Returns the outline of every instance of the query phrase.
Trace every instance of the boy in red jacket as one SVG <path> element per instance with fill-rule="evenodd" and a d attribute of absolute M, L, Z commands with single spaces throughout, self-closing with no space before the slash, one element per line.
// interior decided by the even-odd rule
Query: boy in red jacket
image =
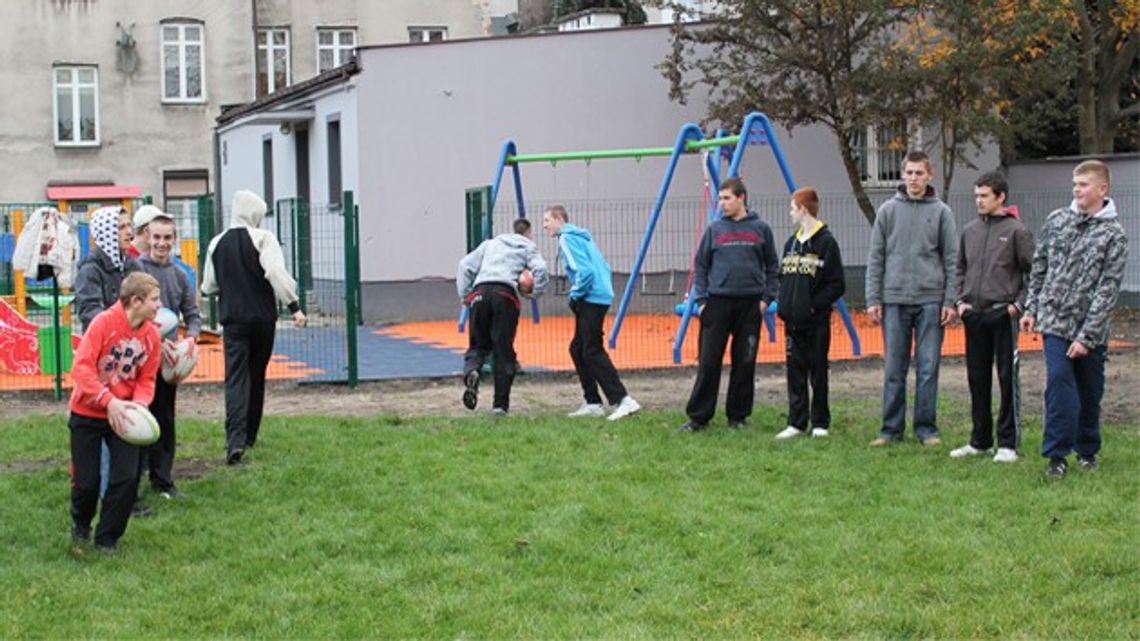
<path fill-rule="evenodd" d="M 74 358 L 72 372 L 74 387 L 70 400 L 71 494 L 72 538 L 75 543 L 85 543 L 91 539 L 91 522 L 95 515 L 99 497 L 101 444 L 105 443 L 110 452 L 110 479 L 95 536 L 96 549 L 114 554 L 119 539 L 125 531 L 135 499 L 139 449 L 117 437 L 126 410 L 132 405 L 148 406 L 154 395 L 156 373 L 160 365 L 161 342 L 154 319 L 161 305 L 158 282 L 148 274 L 136 272 L 127 276 L 121 286 L 119 302 L 97 315 L 83 336 Z"/>

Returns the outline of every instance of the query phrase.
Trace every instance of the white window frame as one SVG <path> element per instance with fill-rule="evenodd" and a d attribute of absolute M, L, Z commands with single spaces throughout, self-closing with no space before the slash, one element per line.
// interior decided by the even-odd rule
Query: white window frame
<path fill-rule="evenodd" d="M 318 74 L 340 66 L 352 60 L 355 56 L 358 39 L 356 27 L 321 27 L 316 29 L 317 54 L 316 58 Z M 333 65 L 328 69 L 321 69 L 321 54 L 325 51 L 331 51 L 333 59 Z M 345 33 L 350 33 L 352 37 L 352 44 L 348 46 L 340 44 L 340 36 Z M 321 35 L 326 33 L 331 34 L 333 43 L 329 45 L 320 44 Z"/>
<path fill-rule="evenodd" d="M 266 73 L 267 77 L 266 91 L 265 95 L 271 94 L 292 84 L 291 65 L 291 30 L 286 27 L 263 27 L 258 29 L 257 55 L 265 54 L 264 65 L 258 66 L 258 70 Z M 275 71 L 273 67 L 274 51 L 284 48 L 285 54 L 285 84 L 279 88 L 275 83 Z M 277 45 L 273 43 L 273 36 L 278 33 L 284 33 L 285 41 L 283 45 Z M 260 40 L 263 33 L 265 37 L 265 44 L 261 44 Z M 255 88 L 258 88 L 258 80 L 255 76 Z"/>
<path fill-rule="evenodd" d="M 99 109 L 99 82 L 98 67 L 94 65 L 78 65 L 57 65 L 52 67 L 53 140 L 55 145 L 61 147 L 95 147 L 101 145 Z M 80 92 L 82 88 L 93 88 L 94 140 L 83 140 L 79 138 L 82 129 L 80 115 Z M 72 137 L 68 140 L 61 140 L 59 136 L 59 105 L 58 94 L 61 87 L 69 88 L 71 92 Z M 91 70 L 94 74 L 92 83 L 82 83 L 79 79 L 80 70 Z M 71 81 L 65 84 L 61 84 L 58 79 L 58 71 L 68 70 L 71 74 Z"/>
<path fill-rule="evenodd" d="M 425 43 L 436 42 L 431 39 L 431 34 L 437 32 L 441 34 L 439 41 L 444 41 L 448 40 L 448 27 L 444 26 L 408 26 L 409 42 L 414 43 Z M 418 34 L 419 39 L 415 39 Z"/>
<path fill-rule="evenodd" d="M 901 168 L 903 160 L 909 151 L 921 148 L 921 128 L 909 119 L 905 122 L 906 136 L 903 148 L 894 149 L 880 146 L 879 136 L 883 126 L 869 125 L 862 131 L 865 144 L 857 145 L 852 141 L 857 163 L 862 154 L 865 174 L 861 177 L 864 187 L 879 188 L 886 187 L 893 188 L 902 181 Z"/>
<path fill-rule="evenodd" d="M 168 22 L 160 23 L 159 54 L 161 78 L 160 82 L 161 102 L 167 104 L 201 104 L 207 102 L 205 27 L 201 22 L 189 21 L 185 22 Z M 199 59 L 200 96 L 187 96 L 187 49 L 192 46 L 200 48 Z M 167 93 L 166 62 L 165 52 L 167 46 L 176 46 L 178 50 L 179 90 L 178 96 L 168 97 Z M 166 28 L 178 28 L 178 38 L 173 41 L 166 40 Z M 199 40 L 195 42 L 187 39 L 186 32 L 188 28 L 198 29 Z"/>

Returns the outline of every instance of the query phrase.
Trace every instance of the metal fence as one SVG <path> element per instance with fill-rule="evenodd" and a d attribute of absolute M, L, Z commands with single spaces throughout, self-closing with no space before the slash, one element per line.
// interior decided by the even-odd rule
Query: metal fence
<path fill-rule="evenodd" d="M 353 193 L 345 191 L 343 205 L 308 204 L 295 200 L 279 201 L 261 225 L 279 236 L 288 271 L 297 278 L 302 305 L 308 317 L 308 328 L 296 330 L 288 311 L 282 307 L 273 360 L 268 371 L 269 378 L 346 381 L 354 385 L 357 379 L 356 334 L 359 321 L 359 253 L 357 213 Z M 63 388 L 70 387 L 70 356 L 80 328 L 69 292 L 64 292 L 61 306 L 54 315 L 50 298 L 39 283 L 20 278 L 11 271 L 11 247 L 15 237 L 12 212 L 32 211 L 37 204 L 0 206 L 0 252 L 0 262 L 6 269 L 8 289 L 3 289 L 4 301 L 0 308 L 0 390 L 52 390 L 55 382 L 53 322 L 60 318 L 63 367 L 58 379 Z M 193 288 L 197 291 L 209 241 L 218 231 L 220 221 L 229 221 L 229 211 L 215 212 L 213 197 L 207 194 L 191 206 L 172 212 L 179 235 L 174 254 L 185 264 Z M 213 297 L 199 297 L 204 331 L 200 343 L 200 360 L 189 382 L 219 382 L 225 379 L 222 334 Z M 91 249 L 85 223 L 81 223 L 80 239 L 84 257 Z M 16 280 L 26 283 L 24 291 L 17 295 Z"/>
<path fill-rule="evenodd" d="M 298 282 L 302 306 L 309 318 L 309 327 L 298 331 L 282 309 L 270 378 L 357 382 L 358 339 L 371 329 L 360 327 L 360 255 L 357 210 L 352 192 L 345 192 L 343 205 L 310 204 L 294 199 L 279 200 L 261 225 L 279 237 L 288 269 Z M 679 319 L 675 313 L 689 287 L 690 263 L 704 223 L 708 201 L 704 197 L 668 200 L 654 235 L 629 310 L 631 320 L 622 328 L 615 359 L 639 366 L 668 366 Z M 0 332 L 0 390 L 53 388 L 54 313 L 43 283 L 26 282 L 23 297 L 17 297 L 11 262 L 16 212 L 32 211 L 39 203 L 0 205 L 0 291 L 5 301 L 0 310 L 0 331 L 20 324 L 35 343 L 13 344 Z M 622 296 L 654 202 L 649 199 L 560 201 L 570 212 L 571 222 L 590 230 L 614 270 L 615 293 Z M 520 327 L 524 365 L 537 362 L 550 369 L 570 369 L 566 347 L 569 337 L 566 271 L 557 258 L 557 245 L 541 229 L 541 214 L 554 201 L 529 201 L 525 208 L 533 220 L 535 241 L 551 266 L 552 284 L 536 306 L 546 325 Z M 869 224 L 849 195 L 822 194 L 821 214 L 840 242 L 848 273 L 848 298 L 858 304 L 862 300 L 863 274 L 870 232 Z M 192 207 L 174 212 L 180 239 L 175 253 L 188 265 L 196 288 L 209 241 L 229 219 L 229 211 L 215 212 L 213 197 L 205 196 Z M 206 329 L 200 363 L 190 382 L 217 382 L 225 378 L 216 302 L 204 297 L 200 303 Z M 1070 191 L 1011 193 L 1028 227 L 1037 233 L 1049 212 L 1072 201 Z M 772 227 L 778 245 L 792 233 L 787 196 L 752 196 L 750 204 Z M 1130 239 L 1140 238 L 1140 188 L 1114 189 L 1113 196 Z M 1133 251 L 1129 261 L 1120 306 L 1137 306 L 1140 299 L 1140 251 Z M 947 198 L 961 226 L 974 217 L 973 194 L 955 191 Z M 779 323 L 774 323 L 762 342 L 761 359 L 779 362 L 783 352 Z M 874 353 L 882 348 L 881 334 L 856 315 L 856 326 L 863 353 Z M 65 293 L 64 306 L 58 311 L 65 346 L 77 336 L 79 327 Z M 495 207 L 494 230 L 505 231 L 517 214 L 517 204 L 507 201 Z M 844 326 L 835 319 L 832 354 L 850 354 L 852 346 Z M 961 353 L 963 345 L 960 329 L 947 333 L 946 352 Z M 698 324 L 693 324 L 685 345 L 685 364 L 693 362 Z M 877 192 L 871 196 L 876 206 L 891 195 Z"/>
<path fill-rule="evenodd" d="M 680 318 L 672 318 L 688 292 L 690 267 L 704 221 L 707 201 L 700 198 L 668 200 L 659 220 L 629 306 L 630 318 L 642 317 L 640 321 L 623 324 L 616 349 L 628 353 L 631 362 L 665 365 Z M 571 223 L 589 229 L 614 271 L 615 300 L 606 331 L 611 331 L 612 319 L 627 283 L 653 207 L 652 199 L 557 201 L 568 209 Z M 821 216 L 840 243 L 847 274 L 847 300 L 861 308 L 864 296 L 864 272 L 870 239 L 870 224 L 852 197 L 846 194 L 821 194 Z M 524 208 L 534 224 L 535 241 L 551 267 L 552 283 L 537 305 L 541 317 L 555 320 L 569 314 L 565 297 L 568 290 L 564 269 L 558 262 L 557 244 L 541 230 L 541 214 L 556 201 L 527 201 Z M 1049 212 L 1071 203 L 1071 191 L 1012 193 L 1009 202 L 1018 205 L 1022 220 L 1036 235 Z M 787 195 L 749 197 L 749 206 L 771 225 L 779 250 L 793 231 Z M 1112 193 L 1129 238 L 1140 238 L 1140 188 L 1126 187 Z M 1118 308 L 1140 306 L 1140 251 L 1131 252 Z M 564 342 L 529 344 L 532 360 L 571 368 Z M 882 331 L 870 325 L 856 310 L 853 320 L 863 354 L 882 352 Z M 976 217 L 973 192 L 952 192 L 946 200 L 954 211 L 959 230 Z M 784 351 L 778 322 L 773 322 L 761 347 L 761 359 L 767 355 L 779 361 Z M 517 203 L 508 200 L 495 206 L 494 231 L 505 232 L 518 214 Z M 835 317 L 833 329 L 833 353 L 851 349 L 852 343 L 846 327 Z M 948 353 L 964 353 L 964 336 L 959 328 L 952 328 L 946 335 L 945 348 Z M 687 334 L 686 360 L 695 356 L 693 341 L 700 325 L 693 323 Z M 893 195 L 890 191 L 870 194 L 876 208 Z M 1025 336 L 1029 350 L 1036 346 Z"/>

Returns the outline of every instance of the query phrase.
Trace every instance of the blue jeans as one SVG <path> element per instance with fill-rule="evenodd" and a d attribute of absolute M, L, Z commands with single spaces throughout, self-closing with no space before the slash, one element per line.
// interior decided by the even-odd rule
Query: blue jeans
<path fill-rule="evenodd" d="M 901 440 L 905 430 L 906 402 L 906 385 L 913 344 L 916 363 L 916 385 L 913 427 L 915 435 L 922 441 L 938 436 L 936 419 L 938 380 L 943 333 L 940 302 L 917 305 L 887 304 L 883 306 L 884 359 L 885 363 L 883 402 L 883 418 L 880 439 Z"/>
<path fill-rule="evenodd" d="M 1105 381 L 1106 346 L 1100 346 L 1083 358 L 1072 360 L 1066 354 L 1072 341 L 1055 335 L 1046 334 L 1043 341 L 1046 367 L 1045 414 L 1042 454 L 1045 458 L 1063 458 L 1075 450 L 1079 456 L 1093 456 L 1101 449 L 1100 407 Z"/>

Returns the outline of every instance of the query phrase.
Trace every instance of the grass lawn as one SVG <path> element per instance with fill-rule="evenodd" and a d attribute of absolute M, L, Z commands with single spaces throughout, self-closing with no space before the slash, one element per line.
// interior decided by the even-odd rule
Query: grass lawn
<path fill-rule="evenodd" d="M 268 418 L 247 467 L 214 467 L 180 485 L 189 501 L 157 504 L 154 518 L 132 521 L 116 558 L 69 552 L 67 430 L 61 417 L 0 421 L 0 594 L 0 638 L 620 638 L 1135 638 L 1140 636 L 1140 501 L 1140 427 L 1107 426 L 1103 469 L 1047 484 L 1042 477 L 1039 416 L 1026 424 L 1023 461 L 1007 467 L 983 458 L 952 462 L 945 448 L 930 451 L 910 442 L 879 451 L 866 447 L 876 430 L 876 407 L 850 402 L 833 408 L 837 427 L 831 438 L 776 443 L 771 436 L 782 427 L 783 409 L 757 406 L 750 429 L 729 432 L 720 417 L 706 434 L 676 435 L 680 412 L 649 412 L 623 423 L 543 417 L 445 419 Z M 221 459 L 221 425 L 188 420 L 180 422 L 181 459 Z M 948 447 L 966 440 L 967 407 L 948 400 L 940 411 Z"/>

